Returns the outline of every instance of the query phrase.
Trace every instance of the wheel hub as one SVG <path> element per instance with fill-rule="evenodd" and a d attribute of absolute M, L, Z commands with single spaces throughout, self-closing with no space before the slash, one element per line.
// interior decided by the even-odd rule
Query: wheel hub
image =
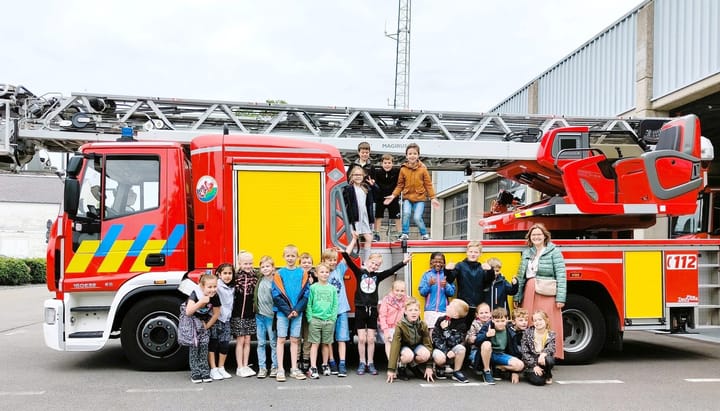
<path fill-rule="evenodd" d="M 162 355 L 171 351 L 177 344 L 177 325 L 172 319 L 165 315 L 155 315 L 143 322 L 139 331 L 139 339 L 144 350 L 153 355 Z"/>

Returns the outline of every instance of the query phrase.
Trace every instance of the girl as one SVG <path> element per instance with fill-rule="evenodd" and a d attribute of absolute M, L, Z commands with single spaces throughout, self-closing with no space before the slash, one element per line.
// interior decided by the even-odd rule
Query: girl
<path fill-rule="evenodd" d="M 374 223 L 373 202 L 373 194 L 365 179 L 366 176 L 365 171 L 361 166 L 355 165 L 350 170 L 350 185 L 343 188 L 343 195 L 346 205 L 350 221 L 353 225 L 353 230 L 363 237 L 363 249 L 361 253 L 361 260 L 364 261 L 369 257 L 372 243 L 373 234 L 372 225 Z"/>
<path fill-rule="evenodd" d="M 378 320 L 378 324 L 383 334 L 386 355 L 389 359 L 390 353 L 390 349 L 396 324 L 403 318 L 404 312 L 404 307 L 408 297 L 406 294 L 406 286 L 404 280 L 397 280 L 393 282 L 392 289 L 382 300 L 379 306 Z"/>
<path fill-rule="evenodd" d="M 445 264 L 445 256 L 440 252 L 433 252 L 430 257 L 430 263 L 431 269 L 422 276 L 418 290 L 421 296 L 425 297 L 424 320 L 431 332 L 434 328 L 437 319 L 445 316 L 446 307 L 448 302 L 448 297 L 452 297 L 455 293 L 455 287 L 452 283 L 447 281 L 444 270 Z"/>
<path fill-rule="evenodd" d="M 258 365 L 259 369 L 256 377 L 262 379 L 269 376 L 272 378 L 276 377 L 278 367 L 277 363 L 276 344 L 276 333 L 273 326 L 274 316 L 273 307 L 272 288 L 273 278 L 276 272 L 273 259 L 269 256 L 263 256 L 260 260 L 260 272 L 259 281 L 255 289 L 254 298 L 254 307 L 257 330 L 257 349 Z M 267 368 L 267 361 L 266 346 L 269 345 L 271 350 L 271 367 L 269 375 Z"/>
<path fill-rule="evenodd" d="M 220 309 L 221 303 L 220 299 L 217 295 L 217 278 L 212 274 L 202 274 L 199 280 L 200 290 L 202 295 L 198 296 L 195 290 L 189 296 L 186 305 L 186 315 L 197 317 L 203 324 L 203 328 L 198 331 L 198 342 L 197 346 L 189 346 L 189 360 L 192 383 L 208 382 L 212 382 L 208 360 L 209 357 L 208 352 L 209 334 L 207 330 L 216 322 L 220 315 Z"/>
<path fill-rule="evenodd" d="M 231 378 L 231 374 L 226 371 L 224 365 L 227 357 L 231 337 L 230 320 L 232 312 L 234 296 L 234 286 L 233 281 L 235 273 L 231 263 L 222 263 L 215 271 L 215 275 L 219 278 L 217 290 L 217 294 L 222 304 L 219 318 L 210 330 L 209 351 L 209 355 L 210 375 L 212 379 L 217 380 Z M 216 365 L 216 356 L 218 357 L 217 366 Z"/>
<path fill-rule="evenodd" d="M 254 294 L 258 279 L 253 269 L 253 257 L 251 253 L 243 251 L 238 254 L 238 269 L 235 281 L 235 289 L 231 323 L 232 334 L 236 337 L 236 359 L 238 365 L 236 375 L 243 377 L 250 377 L 256 375 L 255 371 L 249 367 L 249 357 L 251 346 L 251 335 L 256 333 L 256 328 L 255 315 L 253 307 L 253 302 Z"/>
<path fill-rule="evenodd" d="M 531 384 L 541 386 L 547 384 L 552 384 L 552 369 L 555 363 L 555 332 L 550 330 L 549 316 L 542 310 L 536 310 L 533 315 L 533 325 L 526 330 L 523 335 L 521 344 L 522 356 L 523 361 L 527 370 L 526 375 Z"/>

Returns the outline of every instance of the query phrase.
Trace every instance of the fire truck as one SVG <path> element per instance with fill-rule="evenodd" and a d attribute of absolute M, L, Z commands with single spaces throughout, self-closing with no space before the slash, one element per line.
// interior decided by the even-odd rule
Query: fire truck
<path fill-rule="evenodd" d="M 402 155 L 409 140 L 420 140 L 425 162 L 432 170 L 465 170 L 497 173 L 543 194 L 540 200 L 527 205 L 504 204 L 504 209 L 483 219 L 487 240 L 483 241 L 483 258 L 500 257 L 507 275 L 516 271 L 525 242 L 520 238 L 532 222 L 543 221 L 558 238 L 568 265 L 568 300 L 564 312 L 566 362 L 591 362 L 605 346 L 620 346 L 624 330 L 651 329 L 669 330 L 703 321 L 718 326 L 717 301 L 703 301 L 702 284 L 717 287 L 720 241 L 710 238 L 635 240 L 631 230 L 652 226 L 658 217 L 683 217 L 696 211 L 710 157 L 710 146 L 704 151 L 698 120 L 692 116 L 675 120 L 566 117 L 305 106 L 74 93 L 70 96 L 33 94 L 24 87 L 0 86 L 0 156 L 4 169 L 18 170 L 40 149 L 68 153 L 63 206 L 49 232 L 47 288 L 56 295 L 44 303 L 44 336 L 47 347 L 62 351 L 99 351 L 111 339 L 120 339 L 127 358 L 140 369 L 175 369 L 184 366 L 187 357 L 177 342 L 178 307 L 193 279 L 223 262 L 233 262 L 240 249 L 271 256 L 280 263 L 282 247 L 290 242 L 318 258 L 323 247 L 344 246 L 350 233 L 341 190 L 346 183 L 344 164 L 354 157 L 359 141 L 370 141 L 373 152 Z M 414 255 L 403 275 L 414 295 L 432 251 L 444 251 L 449 261 L 463 259 L 466 241 L 377 242 L 372 248 L 385 255 L 385 265 L 399 261 L 406 251 Z M 353 296 L 355 283 L 345 276 L 349 296 Z M 508 202 L 506 193 L 497 202 Z"/>

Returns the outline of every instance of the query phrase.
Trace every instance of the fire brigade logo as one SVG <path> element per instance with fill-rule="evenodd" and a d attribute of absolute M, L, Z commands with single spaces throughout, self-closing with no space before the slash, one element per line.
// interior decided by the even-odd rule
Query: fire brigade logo
<path fill-rule="evenodd" d="M 202 176 L 198 181 L 196 188 L 196 194 L 199 200 L 206 203 L 212 201 L 216 196 L 218 192 L 218 185 L 216 181 L 213 177 L 209 176 Z"/>

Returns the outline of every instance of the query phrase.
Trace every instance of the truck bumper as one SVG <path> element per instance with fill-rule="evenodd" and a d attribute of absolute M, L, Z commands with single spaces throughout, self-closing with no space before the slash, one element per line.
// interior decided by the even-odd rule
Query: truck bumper
<path fill-rule="evenodd" d="M 64 321 L 64 305 L 61 300 L 53 299 L 49 299 L 44 301 L 44 314 L 43 333 L 46 346 L 53 349 L 61 351 L 65 351 L 65 343 L 63 327 Z"/>

